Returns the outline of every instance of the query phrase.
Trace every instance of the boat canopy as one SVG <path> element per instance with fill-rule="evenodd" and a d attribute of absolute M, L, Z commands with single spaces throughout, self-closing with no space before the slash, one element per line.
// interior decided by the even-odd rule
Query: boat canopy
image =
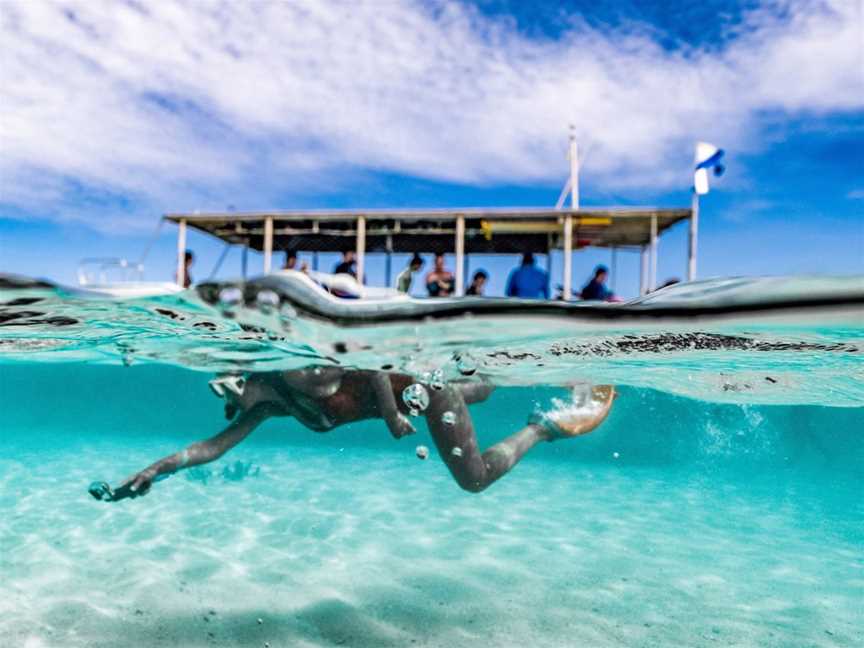
<path fill-rule="evenodd" d="M 357 275 L 363 276 L 364 256 L 368 253 L 454 253 L 456 257 L 456 276 L 457 294 L 461 293 L 465 254 L 547 253 L 561 249 L 568 260 L 573 250 L 594 247 L 642 251 L 642 292 L 653 286 L 656 269 L 657 238 L 678 222 L 692 218 L 694 212 L 689 208 L 627 207 L 570 209 L 539 207 L 511 207 L 505 208 L 298 210 L 282 210 L 247 212 L 168 213 L 163 219 L 178 224 L 178 277 L 182 276 L 187 226 L 211 235 L 231 244 L 263 252 L 265 273 L 271 272 L 273 251 L 324 252 L 357 250 Z M 569 265 L 565 261 L 564 293 L 569 296 Z"/>

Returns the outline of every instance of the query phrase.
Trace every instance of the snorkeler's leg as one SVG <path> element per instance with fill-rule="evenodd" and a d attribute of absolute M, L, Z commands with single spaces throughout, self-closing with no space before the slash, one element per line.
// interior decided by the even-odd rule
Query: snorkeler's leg
<path fill-rule="evenodd" d="M 461 487 L 472 492 L 479 492 L 489 486 L 515 466 L 527 452 L 541 441 L 549 441 L 588 433 L 601 424 L 608 415 L 615 395 L 614 387 L 608 386 L 598 386 L 591 389 L 588 403 L 580 407 L 549 414 L 531 422 L 525 427 L 481 453 L 477 442 L 472 420 L 461 391 L 449 386 L 434 395 L 426 412 L 427 422 L 440 455 Z"/>
<path fill-rule="evenodd" d="M 114 492 L 110 499 L 114 501 L 128 497 L 134 497 L 146 494 L 155 480 L 164 475 L 170 475 L 182 469 L 207 463 L 220 457 L 243 440 L 265 420 L 274 413 L 272 407 L 266 404 L 261 404 L 243 412 L 223 431 L 209 439 L 191 444 L 184 450 L 165 457 L 125 480 Z"/>
<path fill-rule="evenodd" d="M 389 375 L 383 372 L 369 372 L 369 382 L 377 402 L 378 410 L 393 437 L 398 439 L 404 436 L 416 433 L 416 430 L 407 417 L 399 411 L 392 383 Z"/>
<path fill-rule="evenodd" d="M 471 417 L 460 389 L 449 385 L 434 394 L 426 411 L 427 423 L 439 453 L 456 481 L 463 489 L 473 492 L 482 491 L 510 470 L 532 448 L 539 442 L 548 440 L 548 435 L 541 426 L 530 424 L 481 453 Z"/>

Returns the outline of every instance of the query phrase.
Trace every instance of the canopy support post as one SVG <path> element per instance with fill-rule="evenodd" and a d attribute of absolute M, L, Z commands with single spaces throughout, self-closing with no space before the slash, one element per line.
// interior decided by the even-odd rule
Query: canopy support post
<path fill-rule="evenodd" d="M 698 225 L 699 219 L 699 194 L 694 189 L 692 193 L 691 204 L 691 212 L 689 234 L 689 242 L 688 265 L 687 282 L 696 280 L 697 264 Z"/>
<path fill-rule="evenodd" d="M 646 286 L 647 282 L 648 266 L 648 261 L 647 246 L 643 245 L 640 252 L 640 280 L 639 289 L 640 295 L 645 295 L 647 292 Z"/>
<path fill-rule="evenodd" d="M 572 297 L 572 245 L 573 217 L 569 213 L 564 220 L 564 248 L 563 271 L 562 283 L 563 289 L 563 300 L 570 301 Z"/>
<path fill-rule="evenodd" d="M 465 270 L 465 255 L 464 251 L 465 237 L 465 219 L 464 215 L 458 215 L 456 221 L 455 253 L 456 257 L 455 295 L 458 297 L 464 296 Z"/>
<path fill-rule="evenodd" d="M 365 216 L 358 216 L 357 223 L 356 255 L 357 279 L 359 283 L 363 283 L 365 264 L 366 234 L 366 220 Z"/>
<path fill-rule="evenodd" d="M 273 235 L 273 217 L 266 217 L 264 225 L 264 273 L 268 275 L 271 271 L 272 261 Z"/>
<path fill-rule="evenodd" d="M 385 283 L 386 287 L 391 287 L 392 265 L 392 235 L 388 235 L 386 241 L 385 271 Z"/>
<path fill-rule="evenodd" d="M 177 264 L 176 281 L 178 286 L 182 288 L 185 287 L 186 280 L 185 263 L 186 239 L 186 219 L 181 219 L 178 223 L 177 256 Z"/>
<path fill-rule="evenodd" d="M 657 278 L 657 232 L 658 226 L 656 213 L 651 218 L 650 243 L 650 262 L 649 291 L 653 292 L 656 288 Z"/>
<path fill-rule="evenodd" d="M 614 293 L 616 288 L 617 268 L 618 253 L 617 246 L 612 246 L 611 251 L 611 278 L 610 283 L 612 292 Z"/>
<path fill-rule="evenodd" d="M 249 241 L 248 238 L 242 248 L 241 265 L 241 273 L 244 280 L 247 278 L 248 272 L 248 261 Z"/>

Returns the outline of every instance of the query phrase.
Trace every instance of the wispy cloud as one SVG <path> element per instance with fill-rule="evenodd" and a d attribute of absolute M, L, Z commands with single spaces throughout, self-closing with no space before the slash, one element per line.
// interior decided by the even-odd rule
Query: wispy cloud
<path fill-rule="evenodd" d="M 734 148 L 754 150 L 764 144 L 758 130 L 765 114 L 857 110 L 864 106 L 860 5 L 841 1 L 798 5 L 795 12 L 753 11 L 723 50 L 664 49 L 651 29 L 633 25 L 603 32 L 574 18 L 570 29 L 554 39 L 529 38 L 515 30 L 511 22 L 490 19 L 461 4 L 281 2 L 26 2 L 0 4 L 0 201 L 36 216 L 94 218 L 74 200 L 84 188 L 106 193 L 108 203 L 130 199 L 149 205 L 223 204 L 230 193 L 260 205 L 311 182 L 334 182 L 344 169 L 370 169 L 466 183 L 557 181 L 562 174 L 567 125 L 573 123 L 590 156 L 587 169 L 593 182 L 608 190 L 685 184 L 693 138 L 706 138 Z"/>

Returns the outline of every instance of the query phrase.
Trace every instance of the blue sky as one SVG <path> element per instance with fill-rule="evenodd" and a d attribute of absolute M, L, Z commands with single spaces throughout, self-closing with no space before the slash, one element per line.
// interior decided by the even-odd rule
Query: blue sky
<path fill-rule="evenodd" d="M 184 210 L 331 207 L 553 205 L 567 173 L 567 129 L 574 123 L 583 155 L 582 204 L 688 205 L 693 143 L 701 138 L 726 148 L 728 171 L 702 203 L 701 276 L 809 273 L 864 274 L 864 19 L 860 2 L 532 2 L 501 0 L 456 2 L 248 3 L 29 2 L 14 0 L 0 4 L 0 269 L 72 283 L 79 258 L 95 256 L 140 257 L 163 212 Z M 684 276 L 686 232 L 681 228 L 662 238 L 659 277 Z M 148 279 L 166 279 L 172 274 L 174 247 L 172 226 L 166 224 L 147 258 Z M 221 249 L 214 241 L 193 234 L 189 243 L 198 253 L 195 278 L 206 278 Z M 635 292 L 638 259 L 621 253 L 614 284 L 626 296 Z M 483 258 L 471 262 L 493 272 L 492 290 L 499 293 L 514 258 Z M 608 252 L 579 252 L 574 259 L 574 283 L 579 283 Z M 238 273 L 239 252 L 229 254 L 221 276 Z M 368 278 L 383 281 L 382 263 L 372 259 Z"/>

